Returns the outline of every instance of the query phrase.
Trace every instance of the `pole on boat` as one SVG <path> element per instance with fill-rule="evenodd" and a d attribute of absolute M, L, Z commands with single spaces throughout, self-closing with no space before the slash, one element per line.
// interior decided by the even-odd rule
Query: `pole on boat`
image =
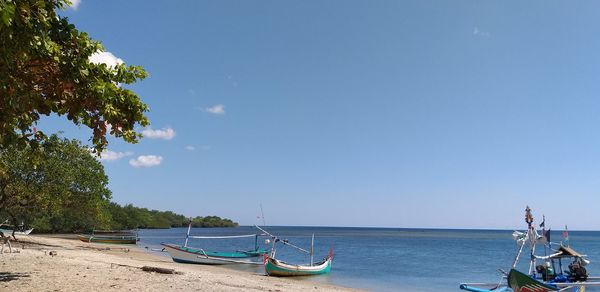
<path fill-rule="evenodd" d="M 528 225 L 528 239 L 530 243 L 530 255 L 531 257 L 528 274 L 531 275 L 535 266 L 536 259 L 535 258 L 535 250 L 537 238 L 537 234 L 535 230 L 535 226 L 531 223 L 533 223 L 533 216 L 531 212 L 531 209 L 527 205 L 525 212 L 526 210 L 525 220 Z"/>
<path fill-rule="evenodd" d="M 263 227 L 266 226 L 266 223 L 263 210 L 262 204 L 260 204 L 261 213 L 262 223 L 263 223 Z"/>
<path fill-rule="evenodd" d="M 189 218 L 189 223 L 186 236 L 185 240 L 184 247 L 187 247 L 189 237 L 192 224 L 192 217 Z"/>
<path fill-rule="evenodd" d="M 522 242 L 518 252 L 513 262 L 512 266 L 513 270 L 516 266 L 520 256 L 523 250 L 523 248 L 525 244 L 529 234 L 529 231 L 528 231 L 523 241 Z"/>
<path fill-rule="evenodd" d="M 254 226 L 264 233 L 272 238 L 273 242 L 273 247 L 277 241 L 280 241 L 282 244 L 290 246 L 308 254 L 310 254 L 310 252 L 293 244 L 290 243 L 286 240 L 279 239 L 277 236 L 271 234 L 265 230 L 256 225 Z"/>
<path fill-rule="evenodd" d="M 310 266 L 313 266 L 314 252 L 314 232 L 312 235 L 311 241 L 310 258 Z"/>

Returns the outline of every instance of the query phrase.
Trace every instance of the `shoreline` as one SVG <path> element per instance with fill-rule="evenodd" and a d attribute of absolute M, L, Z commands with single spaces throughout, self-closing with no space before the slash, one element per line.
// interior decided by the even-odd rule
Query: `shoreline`
<path fill-rule="evenodd" d="M 88 243 L 73 239 L 66 239 L 69 235 L 31 235 L 17 237 L 20 241 L 11 241 L 14 253 L 7 253 L 9 247 L 5 246 L 4 253 L 0 255 L 0 291 L 93 291 L 102 290 L 125 291 L 139 291 L 142 286 L 144 291 L 184 291 L 199 290 L 222 291 L 304 291 L 308 290 L 329 291 L 361 291 L 356 289 L 306 280 L 270 277 L 254 272 L 243 271 L 225 267 L 174 263 L 169 257 L 154 254 L 134 245 L 123 245 Z M 175 270 L 179 274 L 163 274 L 141 271 L 141 266 L 149 266 Z M 52 255 L 51 250 L 57 254 Z"/>

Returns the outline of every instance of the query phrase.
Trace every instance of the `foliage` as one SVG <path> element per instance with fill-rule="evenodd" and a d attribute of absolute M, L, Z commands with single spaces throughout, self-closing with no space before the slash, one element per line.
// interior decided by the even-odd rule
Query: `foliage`
<path fill-rule="evenodd" d="M 100 43 L 90 38 L 87 33 L 79 31 L 68 19 L 57 14 L 56 10 L 65 8 L 69 4 L 67 0 L 0 0 L 0 148 L 18 144 L 22 149 L 25 145 L 36 146 L 45 135 L 40 131 L 35 132 L 32 128 L 42 115 L 49 115 L 53 113 L 64 116 L 77 125 L 82 124 L 92 129 L 92 142 L 96 150 L 101 151 L 107 146 L 107 133 L 122 138 L 128 142 L 136 142 L 140 135 L 133 130 L 137 123 L 144 127 L 149 123 L 144 113 L 149 109 L 134 92 L 121 86 L 146 78 L 147 74 L 142 67 L 120 64 L 113 67 L 103 64 L 90 63 L 90 58 L 93 54 L 105 50 Z"/>
<path fill-rule="evenodd" d="M 25 227 L 33 227 L 39 232 L 63 232 L 86 231 L 97 229 L 120 229 L 184 227 L 188 225 L 189 219 L 182 215 L 169 211 L 150 210 L 129 205 L 122 206 L 110 201 L 111 193 L 107 187 L 108 179 L 104 172 L 103 166 L 78 140 L 69 140 L 53 135 L 40 143 L 39 148 L 27 147 L 23 148 L 15 147 L 0 148 L 0 163 L 8 171 L 0 177 L 0 222 L 8 218 L 14 226 L 24 222 Z M 215 216 L 197 217 L 192 220 L 193 227 L 231 227 L 238 226 L 235 222 Z"/>
<path fill-rule="evenodd" d="M 111 202 L 109 206 L 109 212 L 112 218 L 111 225 L 111 229 L 157 228 L 187 227 L 190 220 L 183 215 L 168 211 L 149 210 L 145 208 L 136 207 L 130 204 L 123 206 Z M 217 216 L 209 216 L 205 217 L 196 217 L 192 219 L 192 227 L 236 227 L 238 224 L 229 219 L 223 219 Z"/>
<path fill-rule="evenodd" d="M 112 194 L 107 188 L 108 178 L 105 174 L 102 164 L 91 155 L 88 149 L 82 146 L 79 141 L 63 139 L 54 135 L 41 143 L 41 149 L 10 147 L 3 149 L 0 153 L 0 160 L 7 168 L 7 174 L 0 177 L 0 205 L 1 215 L 8 217 L 15 225 L 22 222 L 28 225 L 35 222 L 41 226 L 45 226 L 51 231 L 86 229 L 98 226 L 108 226 L 109 218 L 105 207 Z M 32 156 L 40 158 L 39 162 L 32 164 Z"/>

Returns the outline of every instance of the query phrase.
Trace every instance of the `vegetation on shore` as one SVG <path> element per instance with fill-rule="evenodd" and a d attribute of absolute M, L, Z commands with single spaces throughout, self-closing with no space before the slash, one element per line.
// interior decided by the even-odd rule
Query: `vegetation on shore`
<path fill-rule="evenodd" d="M 109 178 L 105 175 L 103 166 L 90 151 L 77 140 L 69 140 L 53 135 L 40 143 L 40 149 L 35 150 L 28 146 L 23 149 L 19 147 L 9 147 L 0 149 L 0 164 L 7 170 L 0 178 L 0 218 L 8 218 L 13 225 L 22 223 L 27 227 L 33 227 L 40 232 L 68 232 L 104 229 L 165 228 L 187 226 L 189 221 L 185 216 L 168 211 L 150 210 L 129 205 L 121 206 L 111 201 L 111 192 L 107 187 Z M 235 227 L 238 223 L 214 216 L 192 218 L 192 224 L 196 227 Z"/>

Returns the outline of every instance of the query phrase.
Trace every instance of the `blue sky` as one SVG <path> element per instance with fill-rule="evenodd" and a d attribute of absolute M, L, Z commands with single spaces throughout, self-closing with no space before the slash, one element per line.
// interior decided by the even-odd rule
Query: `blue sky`
<path fill-rule="evenodd" d="M 595 36 L 600 34 L 599 2 L 588 1 L 406 1 L 81 1 L 76 8 L 61 12 L 81 29 L 103 43 L 108 51 L 129 64 L 143 65 L 151 76 L 132 87 L 150 107 L 151 130 L 140 144 L 127 144 L 112 138 L 109 148 L 116 160 L 103 160 L 115 201 L 191 215 L 216 215 L 228 217 L 243 224 L 256 224 L 262 203 L 268 225 L 507 228 L 523 226 L 523 210 L 528 203 L 539 218 L 543 212 L 555 230 L 567 223 L 571 229 L 599 229 L 600 119 L 600 42 Z M 44 119 L 37 127 L 47 131 L 63 130 L 65 136 L 87 140 L 90 130 L 78 128 L 59 118 Z"/>

